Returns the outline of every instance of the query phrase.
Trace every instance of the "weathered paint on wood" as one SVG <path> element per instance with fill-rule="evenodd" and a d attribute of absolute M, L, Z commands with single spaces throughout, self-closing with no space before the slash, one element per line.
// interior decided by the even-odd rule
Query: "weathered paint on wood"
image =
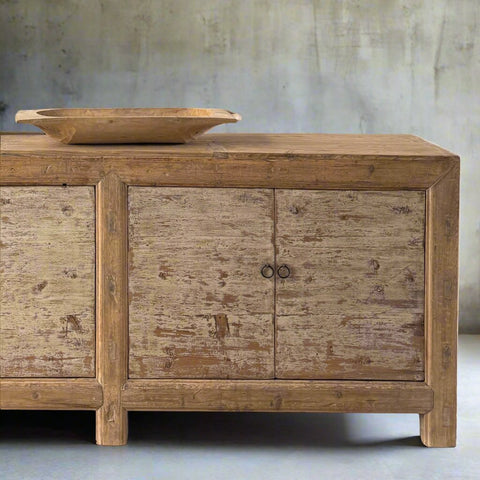
<path fill-rule="evenodd" d="M 276 190 L 276 226 L 277 264 L 287 264 L 291 269 L 290 277 L 276 281 L 276 378 L 412 380 L 424 380 L 424 232 L 425 192 L 377 192 Z"/>
<path fill-rule="evenodd" d="M 215 410 L 416 412 L 421 414 L 421 439 L 427 446 L 451 446 L 455 445 L 456 415 L 457 263 L 458 235 L 458 157 L 418 138 L 407 136 L 295 135 L 206 135 L 200 141 L 184 146 L 113 147 L 109 146 L 65 146 L 39 135 L 0 135 L 0 184 L 5 185 L 99 185 L 97 226 L 98 232 L 98 266 L 97 379 L 25 379 L 4 378 L 0 380 L 0 408 L 41 408 L 46 409 L 97 408 L 97 442 L 103 444 L 125 444 L 127 433 L 126 410 Z M 125 185 L 196 187 L 238 187 L 368 191 L 427 190 L 425 321 L 425 381 L 325 380 L 233 380 L 127 379 L 127 308 L 118 291 L 126 292 L 127 213 Z M 375 251 L 380 258 L 368 259 L 371 276 L 385 267 L 396 268 L 390 257 L 376 244 Z M 323 243 L 330 239 L 337 244 L 344 238 L 344 251 L 357 249 L 361 237 L 334 236 L 332 230 Z M 356 331 L 357 320 L 352 317 L 350 334 L 376 349 L 371 330 Z M 373 306 L 371 322 L 376 325 L 377 309 L 387 308 L 392 299 L 380 290 Z M 388 280 L 405 294 L 411 291 L 402 287 L 402 274 L 416 292 L 416 284 L 407 270 Z M 337 281 L 350 274 L 350 267 L 337 261 L 328 268 L 338 268 Z M 272 280 L 277 283 L 294 281 L 301 272 L 295 267 L 287 280 Z M 220 336 L 229 331 L 223 317 L 218 317 Z M 118 235 L 105 234 L 116 223 L 111 218 L 120 220 Z M 351 230 L 355 225 L 354 218 L 341 219 Z M 403 238 L 401 229 L 387 240 Z M 313 297 L 304 292 L 309 300 L 302 308 L 310 308 Z M 418 237 L 411 237 L 409 247 L 418 245 Z M 401 250 L 392 246 L 393 255 L 402 257 Z M 353 308 L 348 296 L 343 297 L 348 308 Z M 414 335 L 412 347 L 415 351 L 418 336 Z M 405 328 L 415 331 L 415 326 L 405 324 Z M 352 288 L 345 277 L 344 288 Z M 402 316 L 407 310 L 399 308 L 398 313 Z M 318 249 L 311 249 L 314 255 L 320 255 Z M 363 278 L 359 285 L 370 285 Z M 313 314 L 297 315 L 306 319 Z M 400 206 L 398 214 L 407 214 Z M 311 244 L 311 235 L 304 239 Z"/>
<path fill-rule="evenodd" d="M 433 406 L 433 392 L 428 386 L 420 382 L 335 381 L 263 380 L 174 380 L 128 380 L 122 392 L 122 403 L 130 410 L 224 411 L 308 412 L 329 412 L 421 413 L 430 411 Z"/>
<path fill-rule="evenodd" d="M 95 319 L 94 315 L 95 299 L 95 212 L 94 187 L 0 187 L 0 210 L 1 214 L 0 241 L 0 377 L 95 377 Z"/>
<path fill-rule="evenodd" d="M 427 192 L 427 245 L 426 270 L 426 370 L 425 380 L 435 391 L 435 405 L 432 411 L 420 417 L 421 435 L 422 442 L 427 446 L 436 447 L 454 447 L 456 443 L 457 415 L 457 353 L 458 331 L 458 253 L 460 168 L 459 164 L 455 164 L 449 173 Z"/>
<path fill-rule="evenodd" d="M 130 344 L 129 377 L 136 378 L 175 377 L 182 378 L 273 378 L 273 279 L 265 279 L 260 272 L 263 265 L 273 261 L 273 190 L 171 188 L 153 188 L 129 187 L 129 322 Z"/>

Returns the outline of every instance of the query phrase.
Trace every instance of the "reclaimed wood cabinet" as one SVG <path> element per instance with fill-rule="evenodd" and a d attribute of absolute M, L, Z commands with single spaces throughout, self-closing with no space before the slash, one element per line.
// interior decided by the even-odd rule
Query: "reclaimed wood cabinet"
<path fill-rule="evenodd" d="M 1 137 L 0 324 L 0 404 L 2 409 L 93 409 L 97 411 L 97 444 L 118 445 L 126 443 L 128 410 L 265 411 L 286 412 L 399 412 L 420 414 L 422 442 L 429 446 L 454 446 L 456 434 L 457 259 L 459 159 L 454 154 L 410 135 L 208 134 L 187 145 L 101 146 L 64 146 L 43 135 L 7 135 Z"/>

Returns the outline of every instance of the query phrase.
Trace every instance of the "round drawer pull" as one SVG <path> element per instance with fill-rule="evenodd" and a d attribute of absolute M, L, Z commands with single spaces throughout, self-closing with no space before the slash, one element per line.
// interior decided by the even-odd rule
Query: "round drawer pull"
<path fill-rule="evenodd" d="M 267 264 L 263 266 L 261 270 L 261 273 L 264 278 L 272 278 L 275 272 L 273 267 L 271 265 Z"/>
<path fill-rule="evenodd" d="M 289 277 L 291 272 L 289 267 L 286 265 L 284 264 L 280 266 L 277 271 L 278 276 L 283 279 Z"/>

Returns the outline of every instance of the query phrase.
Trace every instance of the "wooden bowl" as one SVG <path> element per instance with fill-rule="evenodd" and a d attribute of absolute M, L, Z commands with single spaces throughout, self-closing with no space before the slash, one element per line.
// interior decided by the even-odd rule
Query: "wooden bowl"
<path fill-rule="evenodd" d="M 240 115 L 226 110 L 217 109 L 183 108 L 73 108 L 63 109 L 19 110 L 14 118 L 17 123 L 26 123 L 34 125 L 41 129 L 48 135 L 66 144 L 114 144 L 137 143 L 185 143 L 215 126 L 224 123 L 234 123 L 242 119 Z"/>

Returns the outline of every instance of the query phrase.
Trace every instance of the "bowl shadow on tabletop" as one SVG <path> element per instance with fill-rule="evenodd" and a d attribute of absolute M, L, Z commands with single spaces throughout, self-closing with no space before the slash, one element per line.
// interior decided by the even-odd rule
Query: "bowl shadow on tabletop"
<path fill-rule="evenodd" d="M 342 414 L 279 413 L 159 412 L 129 412 L 129 435 L 128 446 L 176 446 L 201 447 L 210 446 L 230 448 L 235 447 L 307 448 L 400 446 L 407 447 L 417 447 L 421 445 L 420 438 L 416 436 L 382 439 L 380 430 L 377 440 L 353 438 L 349 426 L 353 416 Z M 95 435 L 95 412 L 41 411 L 3 411 L 0 418 L 0 445 L 17 443 L 28 444 L 93 444 Z"/>

